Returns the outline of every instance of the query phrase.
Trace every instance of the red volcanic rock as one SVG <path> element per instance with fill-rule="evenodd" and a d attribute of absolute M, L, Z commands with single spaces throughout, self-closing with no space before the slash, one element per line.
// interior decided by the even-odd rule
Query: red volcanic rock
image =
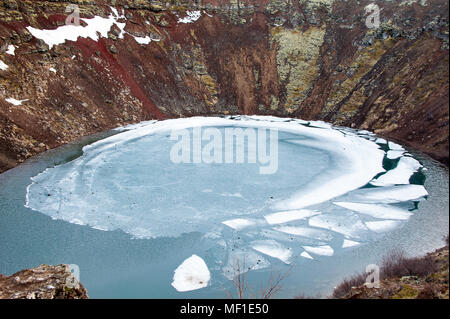
<path fill-rule="evenodd" d="M 448 162 L 449 83 L 448 78 L 448 1 L 438 0 L 381 3 L 380 24 L 376 29 L 367 28 L 365 7 L 370 1 L 349 4 L 342 0 L 299 1 L 269 0 L 225 1 L 207 0 L 198 5 L 196 1 L 114 1 L 120 17 L 107 36 L 95 41 L 89 38 L 80 38 L 49 48 L 45 42 L 32 36 L 26 27 L 53 30 L 63 25 L 67 16 L 65 1 L 18 1 L 0 4 L 0 60 L 9 68 L 0 71 L 0 172 L 13 167 L 29 157 L 83 136 L 122 125 L 152 119 L 163 119 L 197 115 L 254 114 L 271 115 L 328 121 L 340 125 L 370 130 L 423 151 L 444 162 Z M 94 1 L 79 6 L 81 18 L 108 17 L 113 14 L 109 1 Z M 197 21 L 179 22 L 190 15 L 185 11 L 200 11 L 201 15 Z M 7 97 L 26 101 L 17 106 L 7 102 Z M 6 53 L 9 45 L 15 45 L 15 55 Z M 118 23 L 124 23 L 124 34 L 119 31 Z"/>

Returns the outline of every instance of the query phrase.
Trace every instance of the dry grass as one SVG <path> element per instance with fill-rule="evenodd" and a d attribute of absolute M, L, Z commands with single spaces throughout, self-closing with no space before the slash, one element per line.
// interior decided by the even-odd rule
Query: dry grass
<path fill-rule="evenodd" d="M 402 251 L 393 251 L 382 259 L 380 270 L 380 280 L 387 278 L 400 278 L 404 276 L 426 276 L 439 270 L 436 264 L 430 256 L 410 258 L 406 257 Z M 332 298 L 341 298 L 347 295 L 351 292 L 352 287 L 357 287 L 365 284 L 368 274 L 364 273 L 360 273 L 349 278 L 344 279 L 333 291 Z"/>

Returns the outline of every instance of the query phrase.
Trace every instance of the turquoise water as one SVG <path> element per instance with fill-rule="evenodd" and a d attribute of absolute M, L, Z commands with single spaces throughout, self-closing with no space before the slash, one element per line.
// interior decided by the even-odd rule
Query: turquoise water
<path fill-rule="evenodd" d="M 179 171 L 172 177 L 170 167 L 162 168 L 167 174 L 159 174 L 142 168 L 136 176 L 147 176 L 166 184 L 175 179 L 180 180 L 173 188 L 159 191 L 152 197 L 136 196 L 131 201 L 137 206 L 157 208 L 168 213 L 164 218 L 144 220 L 144 210 L 137 209 L 137 216 L 141 216 L 144 224 L 151 228 L 153 220 L 157 223 L 154 230 L 156 238 L 139 238 L 133 230 L 116 223 L 108 232 L 50 217 L 51 213 L 41 213 L 24 207 L 27 190 L 32 178 L 50 167 L 64 163 L 70 167 L 71 161 L 82 154 L 80 147 L 114 133 L 108 133 L 88 138 L 40 155 L 12 170 L 0 175 L 0 273 L 9 275 L 19 270 L 43 264 L 78 264 L 82 280 L 92 298 L 224 298 L 232 290 L 230 282 L 224 274 L 224 265 L 234 247 L 248 251 L 252 241 L 265 239 L 276 240 L 295 248 L 314 244 L 310 239 L 295 239 L 293 244 L 284 242 L 290 239 L 276 236 L 271 228 L 258 228 L 240 233 L 221 224 L 228 210 L 217 211 L 224 206 L 230 211 L 241 210 L 257 211 L 257 217 L 268 213 L 265 203 L 272 197 L 281 197 L 285 193 L 292 193 L 292 186 L 299 188 L 330 165 L 330 158 L 320 150 L 299 146 L 292 147 L 287 141 L 295 137 L 290 133 L 280 133 L 280 171 L 266 180 L 249 168 L 241 167 L 235 172 L 224 167 L 208 171 L 208 166 L 202 166 L 200 170 L 191 169 L 189 175 Z M 333 257 L 314 255 L 314 260 L 297 257 L 288 265 L 275 258 L 263 257 L 271 264 L 267 267 L 249 272 L 249 283 L 256 288 L 266 284 L 272 270 L 289 273 L 279 297 L 291 297 L 301 294 L 326 296 L 342 278 L 379 261 L 381 257 L 394 248 L 401 248 L 411 255 L 420 255 L 443 245 L 443 238 L 448 232 L 448 172 L 436 162 L 418 153 L 412 153 L 427 169 L 413 179 L 419 183 L 423 182 L 429 194 L 427 201 L 399 203 L 399 207 L 413 210 L 412 216 L 399 227 L 380 236 L 371 234 L 361 238 L 362 245 L 348 250 L 337 249 L 344 236 L 335 233 L 328 243 L 336 250 Z M 193 254 L 201 255 L 211 270 L 211 284 L 206 288 L 186 293 L 177 292 L 170 284 L 176 267 Z M 192 227 L 182 227 L 176 220 L 183 212 L 183 203 L 194 211 L 216 212 L 213 219 L 205 218 Z M 135 170 L 119 172 L 106 164 L 104 173 L 107 178 L 98 181 L 98 189 L 108 189 L 108 180 L 114 179 L 124 181 L 129 174 L 136 174 Z M 231 200 L 226 196 L 194 198 L 197 193 L 215 187 L 233 194 L 240 193 L 245 200 Z M 121 163 L 132 161 L 140 149 L 138 144 L 131 144 L 123 156 L 116 159 Z M 164 158 L 147 157 L 138 161 L 147 168 L 164 162 Z M 331 213 L 340 214 L 330 202 L 319 206 L 322 211 L 329 209 Z M 120 197 L 125 193 L 109 189 L 109 193 L 101 196 L 116 194 L 119 202 L 126 203 L 127 199 Z M 161 141 L 156 137 L 150 137 L 144 142 L 153 145 Z M 219 243 L 217 235 L 227 244 L 225 249 Z M 176 206 L 169 199 L 179 195 Z M 193 182 L 197 179 L 208 182 L 204 185 Z M 101 199 L 97 200 L 101 208 Z"/>

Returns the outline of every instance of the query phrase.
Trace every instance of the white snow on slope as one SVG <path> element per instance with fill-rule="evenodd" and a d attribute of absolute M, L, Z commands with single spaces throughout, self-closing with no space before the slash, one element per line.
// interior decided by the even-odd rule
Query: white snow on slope
<path fill-rule="evenodd" d="M 6 52 L 4 53 L 11 55 L 13 55 L 14 57 L 15 53 L 15 49 L 16 49 L 14 45 L 9 45 Z"/>
<path fill-rule="evenodd" d="M 100 36 L 106 38 L 109 31 L 114 24 L 122 31 L 119 36 L 122 40 L 124 33 L 125 23 L 119 23 L 117 19 L 124 18 L 123 16 L 119 16 L 116 9 L 112 8 L 114 15 L 110 15 L 107 19 L 96 15 L 93 19 L 79 19 L 85 22 L 88 26 L 66 25 L 59 27 L 56 29 L 46 30 L 42 30 L 31 27 L 27 27 L 27 30 L 35 37 L 44 41 L 48 45 L 50 49 L 54 46 L 61 44 L 68 40 L 76 42 L 79 37 L 84 38 L 89 38 L 95 41 L 98 41 Z"/>
<path fill-rule="evenodd" d="M 179 18 L 178 23 L 193 23 L 198 20 L 201 16 L 201 11 L 188 11 L 186 12 L 187 16 L 183 18 Z"/>
<path fill-rule="evenodd" d="M 173 279 L 172 285 L 176 290 L 180 292 L 184 292 L 196 290 L 207 287 L 209 283 L 211 277 L 210 272 L 206 264 L 203 259 L 196 255 L 194 255 L 184 261 L 175 271 Z"/>
<path fill-rule="evenodd" d="M 28 99 L 20 100 L 19 100 L 12 98 L 6 98 L 5 100 L 9 103 L 14 104 L 12 105 L 19 106 L 23 104 L 21 103 L 28 101 Z"/>
<path fill-rule="evenodd" d="M 133 36 L 133 37 L 137 43 L 141 44 L 145 44 L 145 45 L 150 43 L 152 41 L 150 37 L 149 36 L 143 37 L 139 37 Z"/>
<path fill-rule="evenodd" d="M 8 69 L 8 65 L 6 65 L 1 59 L 0 62 L 0 70 L 6 71 Z"/>

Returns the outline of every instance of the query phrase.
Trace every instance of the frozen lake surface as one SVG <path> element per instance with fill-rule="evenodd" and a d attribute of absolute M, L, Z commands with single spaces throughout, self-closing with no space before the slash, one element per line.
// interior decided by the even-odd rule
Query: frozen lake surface
<path fill-rule="evenodd" d="M 393 248 L 401 248 L 411 255 L 418 255 L 441 246 L 443 237 L 448 231 L 448 172 L 432 160 L 419 154 L 412 155 L 398 144 L 381 139 L 369 132 L 333 127 L 326 123 L 267 117 L 194 118 L 142 123 L 105 134 L 48 152 L 0 176 L 0 273 L 9 274 L 20 269 L 43 264 L 67 263 L 79 265 L 82 280 L 92 297 L 180 298 L 207 297 L 223 298 L 231 288 L 230 280 L 236 273 L 236 263 L 246 264 L 239 270 L 247 273 L 250 282 L 255 288 L 265 284 L 273 271 L 290 272 L 279 297 L 291 297 L 302 293 L 327 295 L 339 280 L 374 263 Z M 277 129 L 277 171 L 273 174 L 261 174 L 259 163 L 178 163 L 172 161 L 170 155 L 175 143 L 170 134 L 184 130 L 195 137 L 195 128 L 214 128 L 223 137 L 228 128 Z M 221 153 L 227 147 L 225 140 Z M 266 145 L 271 143 L 267 134 Z"/>

